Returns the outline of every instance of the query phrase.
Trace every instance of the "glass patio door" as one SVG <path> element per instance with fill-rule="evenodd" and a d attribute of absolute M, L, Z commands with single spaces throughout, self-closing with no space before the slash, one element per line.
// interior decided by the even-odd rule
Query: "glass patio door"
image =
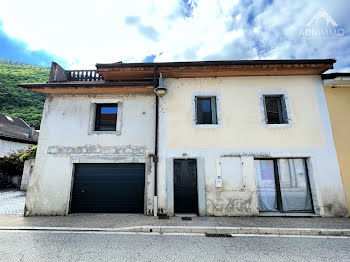
<path fill-rule="evenodd" d="M 278 159 L 278 168 L 280 188 L 283 210 L 284 212 L 293 211 L 312 211 L 312 206 L 311 195 L 307 173 L 305 159 Z"/>
<path fill-rule="evenodd" d="M 278 211 L 277 200 L 277 194 L 275 178 L 274 161 L 272 160 L 255 160 L 256 177 L 257 185 L 258 205 L 260 211 Z"/>
<path fill-rule="evenodd" d="M 260 212 L 273 211 L 288 212 L 299 211 L 308 212 L 313 211 L 312 201 L 305 159 L 260 159 L 255 160 L 256 182 L 257 186 L 258 204 Z"/>

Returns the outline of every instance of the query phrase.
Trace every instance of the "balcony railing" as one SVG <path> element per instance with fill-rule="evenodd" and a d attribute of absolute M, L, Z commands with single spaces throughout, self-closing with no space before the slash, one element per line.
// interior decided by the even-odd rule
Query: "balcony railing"
<path fill-rule="evenodd" d="M 99 81 L 103 80 L 102 76 L 98 74 L 97 70 L 66 70 L 68 81 Z"/>

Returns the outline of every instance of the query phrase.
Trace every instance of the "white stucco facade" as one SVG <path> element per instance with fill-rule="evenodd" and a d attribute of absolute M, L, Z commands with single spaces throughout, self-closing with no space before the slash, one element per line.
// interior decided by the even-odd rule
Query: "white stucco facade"
<path fill-rule="evenodd" d="M 68 96 L 62 95 L 48 96 L 45 103 L 42 121 L 35 167 L 27 189 L 27 196 L 25 210 L 25 215 L 67 215 L 69 212 L 72 188 L 74 163 L 145 163 L 146 170 L 145 175 L 145 214 L 151 214 L 153 207 L 153 198 L 154 190 L 153 185 L 154 173 L 149 154 L 154 153 L 155 107 L 155 96 L 151 95 L 72 95 Z M 91 132 L 91 122 L 95 103 L 117 103 L 123 107 L 118 112 L 119 125 L 116 132 Z"/>

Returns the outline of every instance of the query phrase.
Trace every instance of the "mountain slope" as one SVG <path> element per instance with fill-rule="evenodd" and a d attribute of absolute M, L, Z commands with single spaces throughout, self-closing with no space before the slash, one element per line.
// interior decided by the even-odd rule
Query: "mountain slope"
<path fill-rule="evenodd" d="M 50 69 L 42 67 L 20 63 L 13 62 L 8 60 L 0 59 L 0 112 L 9 115 L 22 118 L 31 125 L 39 128 L 45 99 L 45 95 L 29 91 L 16 86 L 21 83 L 36 83 L 48 81 Z"/>

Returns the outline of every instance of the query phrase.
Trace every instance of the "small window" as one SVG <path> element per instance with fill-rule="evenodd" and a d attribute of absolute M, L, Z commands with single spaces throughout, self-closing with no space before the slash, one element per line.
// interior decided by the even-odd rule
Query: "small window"
<path fill-rule="evenodd" d="M 217 114 L 216 97 L 196 97 L 196 124 L 218 124 L 217 121 Z"/>
<path fill-rule="evenodd" d="M 284 95 L 275 95 L 271 96 L 264 96 L 265 111 L 267 124 L 288 124 L 288 120 L 286 107 Z"/>
<path fill-rule="evenodd" d="M 95 127 L 95 131 L 116 131 L 117 116 L 118 108 L 117 104 L 96 104 L 96 112 Z"/>

